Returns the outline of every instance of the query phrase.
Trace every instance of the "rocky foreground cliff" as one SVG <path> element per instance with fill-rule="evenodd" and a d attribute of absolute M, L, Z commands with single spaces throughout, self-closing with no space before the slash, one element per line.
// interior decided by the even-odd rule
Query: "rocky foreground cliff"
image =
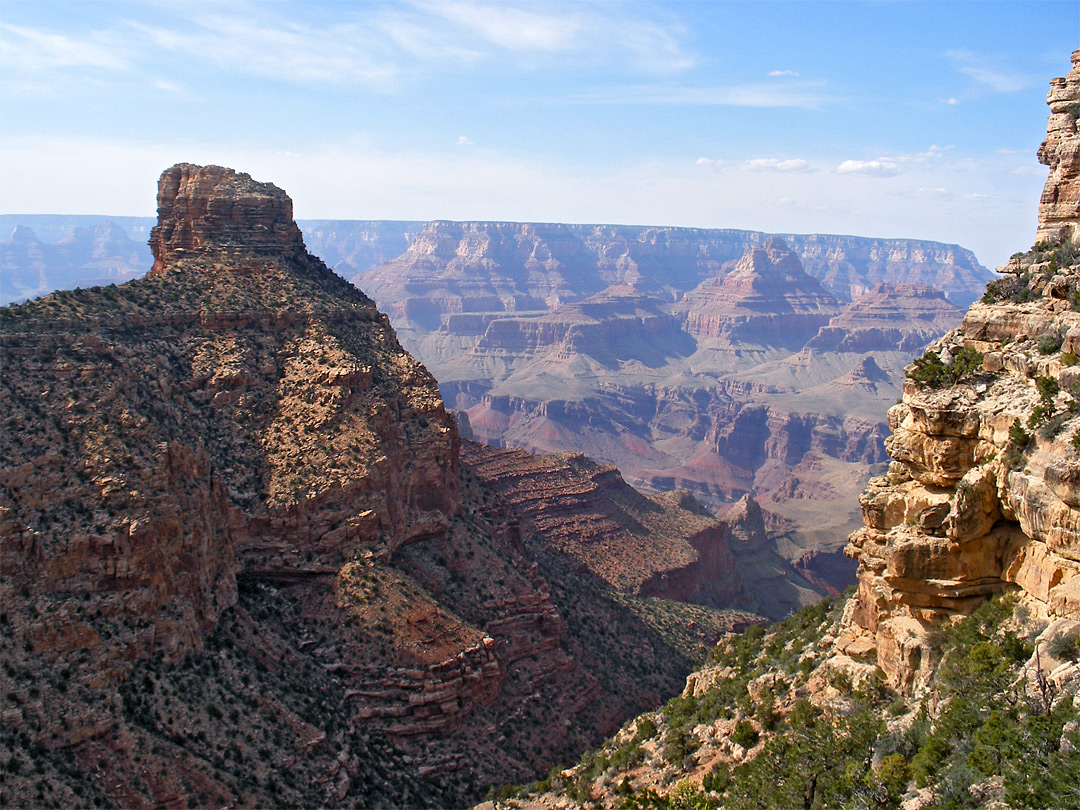
<path fill-rule="evenodd" d="M 902 400 L 889 410 L 889 473 L 871 481 L 861 497 L 864 526 L 850 536 L 847 552 L 858 561 L 858 591 L 810 608 L 766 630 L 758 628 L 725 639 L 665 709 L 640 716 L 572 768 L 552 771 L 545 780 L 499 795 L 500 802 L 512 807 L 725 808 L 795 807 L 960 808 L 1080 808 L 1080 712 L 1080 449 L 1080 130 L 1080 49 L 1068 77 L 1052 82 L 1048 136 L 1038 156 L 1050 168 L 1034 248 L 1015 255 L 958 327 L 934 342 L 907 367 Z"/>
<path fill-rule="evenodd" d="M 150 236 L 154 265 L 146 277 L 124 285 L 58 293 L 0 312 L 4 373 L 0 382 L 0 649 L 4 674 L 0 752 L 3 804 L 15 806 L 448 806 L 477 798 L 486 785 L 524 778 L 578 752 L 672 691 L 718 635 L 755 617 L 715 609 L 743 594 L 724 525 L 687 500 L 652 501 L 632 492 L 612 469 L 595 475 L 552 473 L 563 489 L 531 498 L 532 508 L 572 526 L 596 525 L 595 512 L 618 524 L 628 548 L 651 553 L 650 585 L 624 580 L 630 563 L 611 548 L 583 568 L 500 483 L 528 458 L 462 458 L 460 434 L 429 373 L 402 349 L 387 319 L 366 296 L 308 253 L 284 191 L 228 169 L 180 164 L 162 173 L 158 189 L 159 219 Z M 694 579 L 695 564 L 720 583 L 710 591 Z M 657 596 L 697 598 L 698 605 L 674 604 Z M 681 550 L 668 561 L 653 545 Z"/>

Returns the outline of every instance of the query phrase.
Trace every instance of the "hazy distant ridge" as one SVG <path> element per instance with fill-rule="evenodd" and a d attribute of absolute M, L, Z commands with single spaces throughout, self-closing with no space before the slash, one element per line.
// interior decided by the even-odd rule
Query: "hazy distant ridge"
<path fill-rule="evenodd" d="M 0 214 L 0 306 L 42 295 L 54 290 L 121 282 L 140 276 L 153 264 L 146 240 L 156 218 L 94 215 Z M 406 253 L 413 238 L 426 228 L 423 221 L 298 219 L 308 249 L 344 277 L 353 278 Z M 935 285 L 946 289 L 954 303 L 964 306 L 981 293 L 981 285 L 992 277 L 969 249 L 928 240 L 822 235 L 782 235 L 801 256 L 808 273 L 830 288 L 842 287 L 849 281 L 827 263 L 828 252 L 841 242 L 849 253 L 854 244 L 864 251 L 888 250 L 893 246 L 906 246 L 914 250 L 951 250 L 972 276 L 958 285 L 950 278 Z M 763 243 L 766 232 L 729 229 L 654 228 L 645 226 L 535 225 L 544 229 L 555 227 L 572 232 L 584 232 L 606 227 L 637 234 L 652 230 L 680 234 L 689 239 L 731 241 L 736 257 L 748 243 Z M 496 223 L 468 223 L 476 226 Z"/>

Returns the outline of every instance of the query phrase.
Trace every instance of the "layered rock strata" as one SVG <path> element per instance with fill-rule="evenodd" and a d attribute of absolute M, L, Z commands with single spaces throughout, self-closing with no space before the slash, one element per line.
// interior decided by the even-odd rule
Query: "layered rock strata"
<path fill-rule="evenodd" d="M 266 254 L 275 256 L 294 257 L 307 254 L 300 231 L 293 219 L 292 201 L 282 190 L 271 184 L 254 182 L 250 176 L 222 167 L 178 164 L 162 173 L 157 194 L 158 223 L 151 232 L 150 245 L 155 260 L 151 273 L 161 272 L 178 258 L 234 257 L 239 252 L 246 256 Z"/>
<path fill-rule="evenodd" d="M 633 484 L 656 490 L 689 489 L 715 510 L 749 494 L 776 509 L 791 527 L 784 547 L 792 562 L 811 550 L 832 554 L 855 525 L 845 516 L 855 510 L 858 493 L 885 457 L 882 441 L 888 429 L 880 414 L 899 396 L 903 369 L 911 353 L 959 322 L 963 314 L 939 292 L 912 284 L 879 285 L 846 307 L 801 267 L 798 252 L 776 237 L 749 246 L 739 260 L 720 261 L 719 246 L 694 251 L 670 234 L 648 241 L 651 259 L 631 262 L 618 251 L 638 248 L 612 246 L 596 269 L 585 268 L 594 247 L 569 247 L 574 228 L 560 225 L 549 244 L 546 229 L 462 227 L 460 243 L 450 227 L 435 229 L 417 249 L 393 265 L 395 285 L 413 278 L 438 321 L 437 328 L 399 319 L 402 333 L 437 376 L 443 396 L 455 409 L 467 412 L 475 436 L 484 442 L 542 453 L 576 450 L 613 465 Z M 490 308 L 484 296 L 509 301 L 516 284 L 536 284 L 540 275 L 558 283 L 557 300 L 514 300 L 530 310 Z M 661 262 L 674 262 L 680 269 L 660 275 Z M 601 284 L 608 285 L 582 300 L 579 295 Z M 816 497 L 791 497 L 796 490 Z"/>
<path fill-rule="evenodd" d="M 1047 137 L 1038 150 L 1039 162 L 1049 167 L 1049 175 L 1040 200 L 1036 243 L 1042 242 L 1057 243 L 1063 241 L 1076 241 L 1080 232 L 1080 141 L 1077 137 L 1077 117 L 1080 110 L 1080 48 L 1072 54 L 1072 67 L 1067 76 L 1053 80 L 1047 98 L 1051 111 L 1048 123 Z"/>
<path fill-rule="evenodd" d="M 472 472 L 506 500 L 545 544 L 579 561 L 588 570 L 622 592 L 718 606 L 731 605 L 743 592 L 743 584 L 735 571 L 735 563 L 729 547 L 726 527 L 683 493 L 646 497 L 625 484 L 613 466 L 597 464 L 581 455 L 537 456 L 517 450 L 503 450 L 471 442 L 464 442 L 463 461 Z"/>
<path fill-rule="evenodd" d="M 869 643 L 893 686 L 908 692 L 926 687 L 937 662 L 936 631 L 998 592 L 1019 591 L 1032 611 L 1049 618 L 1080 618 L 1080 374 L 1076 366 L 1080 349 L 1080 235 L 1067 221 L 1075 218 L 1080 182 L 1067 165 L 1080 147 L 1076 109 L 1062 107 L 1063 99 L 1076 88 L 1077 53 L 1070 79 L 1053 82 L 1048 142 L 1040 151 L 1040 160 L 1051 156 L 1049 191 L 1061 204 L 1040 206 L 1039 244 L 1001 269 L 1007 276 L 989 286 L 985 299 L 971 306 L 961 326 L 930 346 L 929 354 L 910 367 L 902 402 L 890 409 L 888 451 L 894 459 L 886 476 L 872 480 L 861 499 L 865 526 L 850 537 L 849 553 L 859 559 L 859 590 L 849 622 L 850 638 L 841 641 L 852 649 Z"/>
<path fill-rule="evenodd" d="M 0 434 L 0 648 L 5 675 L 0 753 L 7 771 L 1 798 L 11 804 L 346 806 L 461 805 L 492 782 L 520 781 L 579 751 L 674 688 L 689 667 L 689 655 L 734 622 L 718 610 L 639 603 L 577 570 L 568 570 L 521 524 L 525 519 L 460 464 L 460 436 L 428 371 L 402 350 L 388 321 L 365 296 L 305 251 L 284 192 L 229 169 L 181 164 L 161 176 L 152 274 L 126 285 L 56 294 L 1 313 L 3 430 Z M 582 505 L 572 488 L 548 501 L 571 514 Z M 612 470 L 604 486 L 628 491 Z"/>
<path fill-rule="evenodd" d="M 838 302 L 804 271 L 797 257 L 783 240 L 772 236 L 763 246 L 750 249 L 728 274 L 701 285 L 689 294 L 675 313 L 685 317 L 686 331 L 698 337 L 723 338 L 735 342 L 780 345 L 792 343 L 799 347 L 838 311 Z"/>
<path fill-rule="evenodd" d="M 429 375 L 398 346 L 388 323 L 368 299 L 307 254 L 290 216 L 291 204 L 280 190 L 219 167 L 181 165 L 164 173 L 158 190 L 162 218 L 152 241 L 158 267 L 150 277 L 127 286 L 59 295 L 4 312 L 4 437 L 2 559 L 4 601 L 26 619 L 13 634 L 24 647 L 43 660 L 85 659 L 87 684 L 116 684 L 135 660 L 157 655 L 171 662 L 201 648 L 204 635 L 236 600 L 236 575 L 318 576 L 333 572 L 360 545 L 390 554 L 402 544 L 443 528 L 458 506 L 457 433 Z M 269 297 L 294 303 L 294 310 L 265 306 Z M 61 593 L 81 595 L 77 605 L 54 597 Z M 41 723 L 57 722 L 50 708 Z M 225 262 L 234 251 L 241 268 Z"/>

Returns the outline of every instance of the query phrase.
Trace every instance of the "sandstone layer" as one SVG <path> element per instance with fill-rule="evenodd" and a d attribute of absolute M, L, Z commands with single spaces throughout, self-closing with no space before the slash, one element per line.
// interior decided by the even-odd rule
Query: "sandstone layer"
<path fill-rule="evenodd" d="M 925 689 L 937 663 L 936 630 L 971 611 L 994 593 L 1019 591 L 1032 611 L 1048 618 L 1080 619 L 1080 377 L 1077 369 L 1080 334 L 1080 234 L 1073 226 L 1080 211 L 1080 178 L 1071 166 L 1080 147 L 1077 119 L 1080 109 L 1064 106 L 1067 98 L 1076 98 L 1078 50 L 1069 79 L 1053 81 L 1048 139 L 1039 156 L 1051 166 L 1035 247 L 1000 269 L 1006 277 L 990 285 L 984 298 L 969 309 L 962 325 L 931 345 L 929 353 L 910 367 L 902 401 L 889 410 L 890 437 L 885 443 L 893 460 L 887 475 L 873 480 L 861 497 L 865 526 L 851 536 L 848 552 L 859 560 L 859 590 L 849 623 L 851 647 L 870 642 L 891 684 L 907 692 Z"/>
<path fill-rule="evenodd" d="M 1072 67 L 1067 76 L 1053 80 L 1047 98 L 1051 111 L 1048 123 L 1047 137 L 1038 150 L 1039 162 L 1049 167 L 1049 175 L 1040 200 L 1036 243 L 1043 242 L 1057 243 L 1066 240 L 1075 241 L 1080 230 L 1080 143 L 1077 139 L 1076 122 L 1080 106 L 1080 48 L 1072 55 Z"/>

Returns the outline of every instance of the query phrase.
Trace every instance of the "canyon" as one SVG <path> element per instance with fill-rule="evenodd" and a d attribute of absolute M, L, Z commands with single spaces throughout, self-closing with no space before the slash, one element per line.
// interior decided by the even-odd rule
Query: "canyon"
<path fill-rule="evenodd" d="M 576 451 L 616 466 L 631 484 L 654 493 L 686 488 L 719 514 L 748 494 L 768 510 L 770 542 L 789 567 L 802 568 L 831 593 L 854 582 L 854 566 L 842 558 L 843 538 L 857 527 L 857 496 L 870 475 L 884 468 L 887 425 L 880 415 L 901 395 L 903 369 L 912 354 L 960 322 L 963 312 L 939 288 L 968 301 L 990 276 L 959 248 L 834 237 L 781 237 L 728 232 L 495 223 L 431 223 L 401 257 L 354 277 L 385 308 L 403 342 L 435 374 L 448 407 L 465 412 L 476 440 L 541 453 Z M 812 587 L 805 598 L 815 601 L 823 591 Z"/>
<path fill-rule="evenodd" d="M 369 298 L 308 253 L 285 192 L 230 169 L 178 164 L 160 176 L 151 272 L 125 284 L 56 293 L 0 311 L 0 334 L 5 358 L 0 515 L 4 803 L 38 805 L 202 806 L 207 804 L 456 805 L 478 797 L 486 785 L 523 778 L 575 754 L 673 690 L 720 635 L 759 619 L 728 545 L 736 530 L 685 495 L 648 497 L 631 490 L 615 470 L 578 457 L 545 459 L 465 442 L 430 373 L 400 347 L 390 323 Z"/>
<path fill-rule="evenodd" d="M 854 566 L 844 558 L 842 538 L 857 527 L 858 492 L 887 461 L 882 442 L 889 428 L 881 415 L 901 394 L 903 368 L 911 355 L 953 326 L 992 276 L 963 248 L 924 241 L 817 235 L 771 235 L 749 231 L 554 224 L 301 221 L 312 251 L 374 298 L 405 347 L 438 379 L 441 395 L 455 412 L 468 414 L 473 437 L 486 443 L 544 453 L 576 451 L 616 466 L 632 485 L 655 493 L 687 488 L 718 514 L 747 494 L 766 507 L 770 544 L 789 580 L 805 574 L 815 583 L 800 582 L 797 601 L 766 610 L 772 618 L 854 582 Z M 136 272 L 126 247 L 105 238 L 120 229 L 110 224 L 79 228 L 83 256 L 66 242 L 50 246 L 32 237 L 33 218 L 7 218 L 18 230 L 2 249 L 8 277 L 25 292 L 104 264 L 119 278 Z M 65 218 L 43 218 L 38 227 L 57 233 Z M 84 269 L 59 270 L 82 260 Z"/>
<path fill-rule="evenodd" d="M 396 259 L 358 238 L 354 254 L 372 257 L 362 292 L 310 253 L 285 191 L 224 167 L 178 164 L 161 174 L 150 273 L 121 285 L 58 292 L 0 311 L 2 446 L 0 480 L 0 637 L 3 803 L 39 806 L 457 806 L 478 800 L 486 787 L 550 775 L 497 801 L 515 806 L 756 806 L 753 790 L 808 775 L 807 807 L 824 801 L 816 780 L 853 752 L 837 789 L 884 806 L 932 807 L 950 786 L 914 775 L 926 739 L 937 741 L 958 699 L 956 671 L 978 687 L 1007 675 L 994 708 L 976 717 L 992 730 L 1010 718 L 1047 731 L 1034 758 L 1073 776 L 1080 743 L 1071 701 L 1080 689 L 1080 315 L 1079 50 L 1068 77 L 1052 83 L 1049 134 L 1038 155 L 1050 168 L 1035 247 L 1014 257 L 975 303 L 982 269 L 949 246 L 898 244 L 858 254 L 853 238 L 738 235 L 730 250 L 715 232 L 497 223 L 429 223 L 411 237 L 394 224 L 385 238 L 412 240 Z M 1013 801 L 1012 771 L 975 756 L 977 748 L 934 754 L 977 807 Z M 857 592 L 808 608 L 766 631 L 759 625 L 838 591 L 855 575 Z M 942 274 L 945 290 L 926 285 L 924 271 Z"/>
<path fill-rule="evenodd" d="M 1037 808 L 1077 806 L 1076 772 L 1080 764 L 1080 726 L 1075 702 L 1080 693 L 1080 228 L 1080 56 L 1075 50 L 1067 77 L 1051 81 L 1048 136 L 1037 154 L 1049 170 L 1033 248 L 1015 254 L 980 300 L 971 304 L 960 325 L 935 340 L 906 367 L 901 399 L 888 410 L 888 470 L 870 480 L 861 495 L 862 526 L 849 536 L 846 552 L 858 565 L 855 592 L 802 610 L 783 622 L 726 637 L 664 709 L 639 716 L 573 766 L 500 794 L 499 806 L 516 808 L 649 807 L 743 808 L 793 806 L 867 806 L 916 810 L 935 807 Z"/>

